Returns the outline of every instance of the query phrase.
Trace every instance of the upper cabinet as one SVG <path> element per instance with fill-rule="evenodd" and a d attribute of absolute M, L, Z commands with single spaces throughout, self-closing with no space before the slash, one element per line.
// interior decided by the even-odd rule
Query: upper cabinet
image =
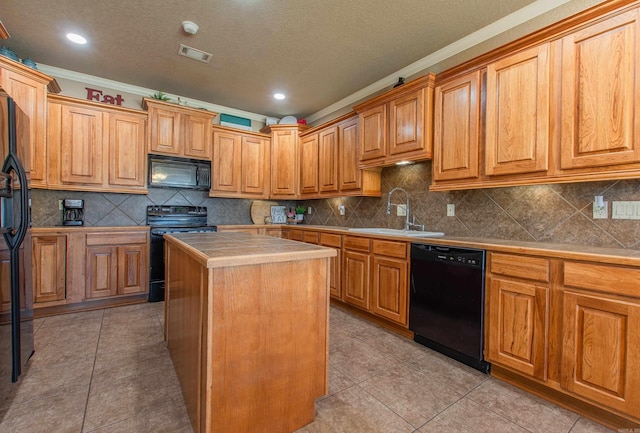
<path fill-rule="evenodd" d="M 256 198 L 267 198 L 269 193 L 270 139 L 267 135 L 237 130 L 219 126 L 213 126 L 212 184 L 209 195 L 213 197 Z"/>
<path fill-rule="evenodd" d="M 435 76 L 430 73 L 409 83 L 404 84 L 353 108 L 359 114 L 360 131 L 360 167 L 379 167 L 406 160 L 422 160 L 432 158 L 432 119 L 433 93 Z"/>
<path fill-rule="evenodd" d="M 633 164 L 637 171 L 640 160 L 640 74 L 639 52 L 640 44 L 639 10 L 635 9 L 580 30 L 561 39 L 562 59 L 562 113 L 561 156 L 560 169 L 565 170 L 584 168 L 607 170 L 626 164 Z"/>
<path fill-rule="evenodd" d="M 30 147 L 30 173 L 31 187 L 47 187 L 47 148 L 46 144 L 47 106 L 47 90 L 56 93 L 60 91 L 58 85 L 52 78 L 0 55 L 0 89 L 7 93 L 30 119 L 29 133 Z"/>
<path fill-rule="evenodd" d="M 205 110 L 186 107 L 149 98 L 143 98 L 143 108 L 147 109 L 149 118 L 148 141 L 149 153 L 200 159 L 211 159 L 212 121 L 216 114 Z"/>
<path fill-rule="evenodd" d="M 358 196 L 380 196 L 380 168 L 366 169 L 360 169 L 359 152 L 359 120 L 354 113 L 350 113 L 325 124 L 305 132 L 301 135 L 300 144 L 300 182 L 301 196 L 305 199 L 353 195 Z"/>
<path fill-rule="evenodd" d="M 437 86 L 435 90 L 433 172 L 433 181 L 465 179 L 476 179 L 479 174 L 478 157 L 480 142 L 480 88 L 481 80 L 479 72 L 473 72 L 442 85 Z"/>
<path fill-rule="evenodd" d="M 640 63 L 638 51 L 640 44 L 639 12 L 637 5 L 614 11 L 612 4 L 592 8 L 536 35 L 529 36 L 440 75 L 437 82 L 434 115 L 434 160 L 431 190 L 443 190 L 633 178 L 640 178 L 640 113 Z"/>
<path fill-rule="evenodd" d="M 487 176 L 547 171 L 548 167 L 550 93 L 549 66 L 549 44 L 544 44 L 487 65 L 485 147 L 484 169 Z"/>
<path fill-rule="evenodd" d="M 309 128 L 302 125 L 291 125 L 283 124 L 281 125 L 270 125 L 269 128 L 271 132 L 271 185 L 270 198 L 279 199 L 298 199 L 300 195 L 300 140 L 299 136 L 300 132 Z"/>
<path fill-rule="evenodd" d="M 146 152 L 145 140 L 146 114 L 140 111 L 107 106 L 96 103 L 58 96 L 50 96 L 48 106 L 48 169 L 48 184 L 50 188 L 70 190 L 146 193 Z"/>

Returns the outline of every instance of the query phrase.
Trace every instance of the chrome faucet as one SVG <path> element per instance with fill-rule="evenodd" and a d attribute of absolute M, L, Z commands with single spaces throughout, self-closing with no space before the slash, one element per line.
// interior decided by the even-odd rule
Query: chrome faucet
<path fill-rule="evenodd" d="M 391 206 L 397 206 L 400 204 L 391 203 L 391 198 L 392 194 L 396 191 L 402 191 L 405 195 L 406 200 L 405 207 L 405 215 L 406 217 L 404 230 L 410 231 L 412 227 L 420 228 L 419 229 L 424 232 L 424 225 L 415 223 L 415 214 L 413 217 L 413 222 L 410 222 L 409 218 L 410 216 L 410 210 L 409 197 L 407 191 L 399 187 L 397 187 L 392 189 L 389 193 L 388 197 L 387 210 L 387 215 L 391 214 Z"/>
<path fill-rule="evenodd" d="M 388 197 L 387 210 L 387 215 L 391 215 L 391 205 L 397 206 L 399 205 L 395 203 L 391 203 L 391 199 L 392 195 L 395 191 L 400 191 L 404 193 L 406 198 L 405 209 L 406 220 L 405 221 L 405 230 L 409 230 L 410 228 L 409 216 L 410 210 L 409 197 L 407 192 L 403 188 L 397 187 L 392 189 L 389 193 Z"/>

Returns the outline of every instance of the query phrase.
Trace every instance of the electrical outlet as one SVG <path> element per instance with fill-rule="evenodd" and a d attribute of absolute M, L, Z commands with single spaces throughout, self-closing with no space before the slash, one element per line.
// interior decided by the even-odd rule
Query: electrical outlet
<path fill-rule="evenodd" d="M 593 219 L 608 219 L 608 202 L 605 201 L 601 207 L 596 205 L 595 203 L 592 204 L 593 210 Z"/>
<path fill-rule="evenodd" d="M 63 210 L 63 200 L 59 200 L 59 210 Z"/>
<path fill-rule="evenodd" d="M 345 206 L 341 204 L 339 205 L 338 206 L 339 214 L 342 216 L 344 216 L 346 212 Z"/>
<path fill-rule="evenodd" d="M 311 215 L 312 213 L 312 208 L 310 205 L 307 210 L 308 215 Z"/>
<path fill-rule="evenodd" d="M 455 216 L 455 204 L 447 204 L 447 216 Z"/>
<path fill-rule="evenodd" d="M 396 206 L 397 212 L 397 216 L 406 216 L 406 205 L 404 204 L 399 204 L 397 205 Z"/>

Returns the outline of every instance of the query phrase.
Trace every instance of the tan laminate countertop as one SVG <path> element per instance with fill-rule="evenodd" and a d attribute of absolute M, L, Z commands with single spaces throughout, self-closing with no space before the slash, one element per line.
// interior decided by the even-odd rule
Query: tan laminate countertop
<path fill-rule="evenodd" d="M 226 233 L 207 232 L 209 233 L 177 233 L 164 235 L 164 239 L 187 251 L 204 265 L 209 268 L 249 265 L 278 262 L 305 260 L 334 257 L 337 253 L 334 249 L 273 237 L 269 237 L 245 233 L 230 232 Z"/>

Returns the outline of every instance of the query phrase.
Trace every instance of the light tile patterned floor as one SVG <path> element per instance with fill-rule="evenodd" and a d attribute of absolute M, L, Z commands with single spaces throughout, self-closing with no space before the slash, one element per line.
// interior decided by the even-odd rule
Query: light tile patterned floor
<path fill-rule="evenodd" d="M 162 335 L 162 303 L 137 305 L 40 319 L 35 321 L 36 352 L 26 373 L 16 385 L 9 401 L 0 402 L 0 433 L 85 433 L 192 433 L 182 396 Z M 598 433 L 610 431 L 577 415 L 473 370 L 411 341 L 395 335 L 338 309 L 331 308 L 329 395 L 316 401 L 316 420 L 296 433 L 405 433 L 490 432 Z"/>

